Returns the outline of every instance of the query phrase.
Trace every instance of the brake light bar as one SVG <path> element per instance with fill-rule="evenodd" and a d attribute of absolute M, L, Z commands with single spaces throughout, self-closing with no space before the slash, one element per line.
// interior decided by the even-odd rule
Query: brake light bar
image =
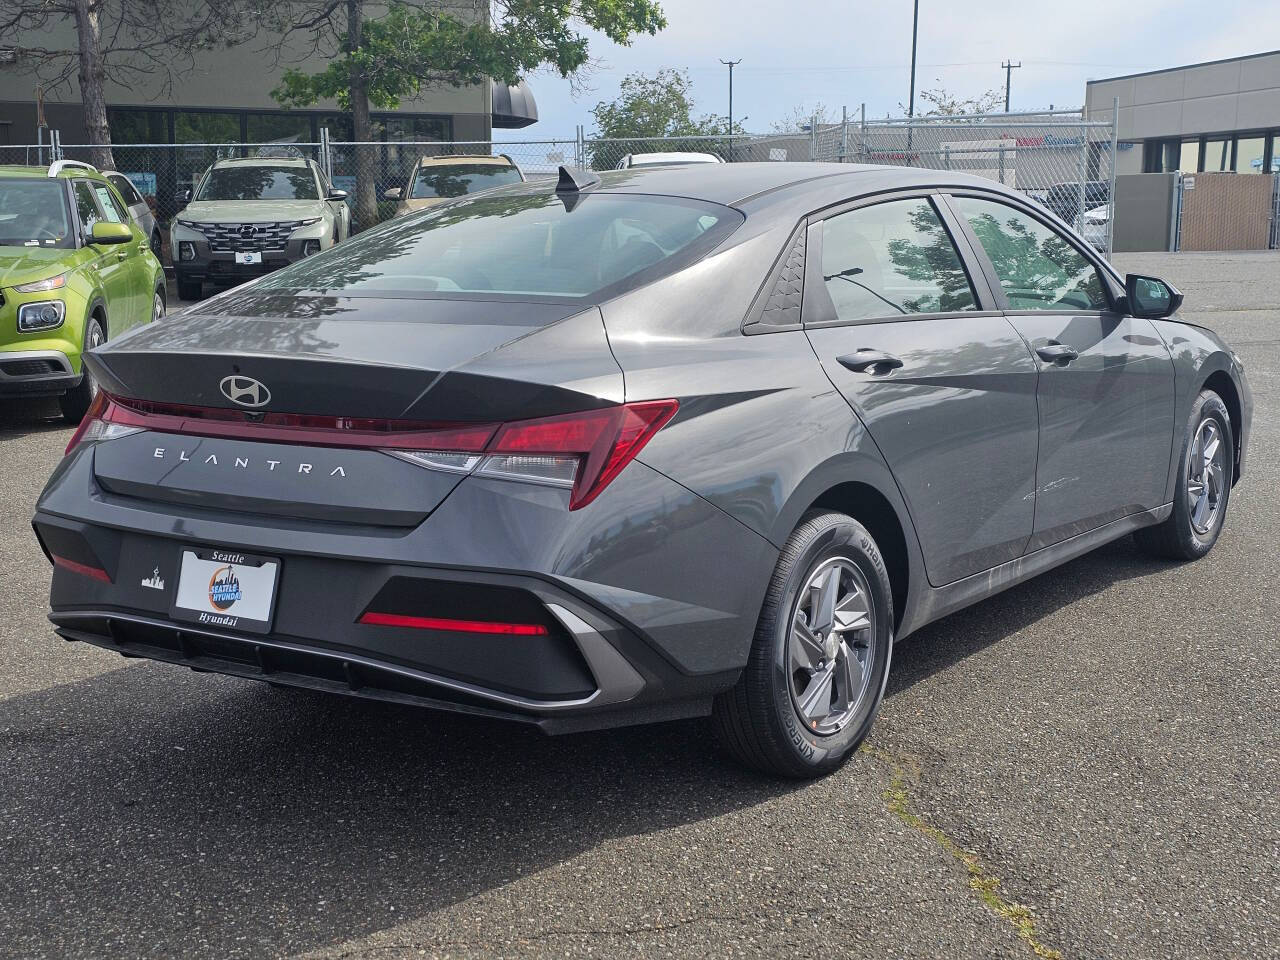
<path fill-rule="evenodd" d="M 359 618 L 360 624 L 458 632 L 524 636 L 541 636 L 549 634 L 547 627 L 541 624 L 481 621 L 446 618 L 414 616 L 368 611 Z"/>
<path fill-rule="evenodd" d="M 104 569 L 89 565 L 76 562 L 58 555 L 51 555 L 55 566 L 83 576 L 103 582 L 111 583 L 110 577 Z"/>
<path fill-rule="evenodd" d="M 676 414 L 679 403 L 673 399 L 630 403 L 524 421 L 469 423 L 343 417 L 281 413 L 249 414 L 242 411 L 120 398 L 100 392 L 67 448 L 67 453 L 94 435 L 87 433 L 94 422 L 169 433 L 318 446 L 373 449 L 399 454 L 408 452 L 456 454 L 468 473 L 474 468 L 485 475 L 572 488 L 569 509 L 577 509 L 590 503 Z M 416 458 L 421 466 L 433 466 L 427 458 Z"/>

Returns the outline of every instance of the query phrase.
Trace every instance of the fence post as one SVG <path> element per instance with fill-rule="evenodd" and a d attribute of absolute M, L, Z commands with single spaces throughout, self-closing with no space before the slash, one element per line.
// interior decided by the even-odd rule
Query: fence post
<path fill-rule="evenodd" d="M 1169 252 L 1177 252 L 1180 248 L 1184 193 L 1183 174 L 1179 172 L 1174 172 L 1174 188 L 1172 192 L 1172 204 L 1170 228 Z"/>
<path fill-rule="evenodd" d="M 842 106 L 841 148 L 840 159 L 841 164 L 847 162 L 848 146 L 848 115 L 847 106 Z"/>
<path fill-rule="evenodd" d="M 583 168 L 585 164 L 585 159 L 584 130 L 583 125 L 577 124 L 575 131 L 574 154 L 574 165 L 578 168 Z"/>
<path fill-rule="evenodd" d="M 860 150 L 862 162 L 866 164 L 868 157 L 867 129 L 866 118 L 866 112 L 865 101 L 860 106 Z"/>
<path fill-rule="evenodd" d="M 1106 257 L 1109 263 L 1113 259 L 1114 247 L 1114 237 L 1117 209 L 1115 192 L 1116 188 L 1118 157 L 1118 131 L 1119 97 L 1115 96 L 1113 100 L 1113 119 L 1110 149 L 1110 180 L 1108 194 L 1109 214 L 1107 218 Z"/>
<path fill-rule="evenodd" d="M 1080 157 L 1078 161 L 1078 185 L 1077 208 L 1075 221 L 1072 225 L 1075 229 L 1083 231 L 1084 225 L 1083 217 L 1085 212 L 1086 193 L 1088 142 L 1088 127 L 1081 126 L 1081 137 L 1082 141 Z"/>
<path fill-rule="evenodd" d="M 1271 229 L 1269 244 L 1270 249 L 1280 249 L 1280 173 L 1274 173 L 1273 178 Z"/>
<path fill-rule="evenodd" d="M 810 161 L 817 161 L 817 132 L 818 116 L 816 112 L 811 119 L 810 128 Z"/>
<path fill-rule="evenodd" d="M 1005 186 L 1006 169 L 1004 140 L 1001 140 L 998 149 L 998 164 L 999 182 Z"/>
<path fill-rule="evenodd" d="M 328 180 L 332 183 L 332 162 L 329 138 L 329 131 L 327 127 L 321 127 L 319 131 L 320 135 L 320 162 L 321 168 Z"/>

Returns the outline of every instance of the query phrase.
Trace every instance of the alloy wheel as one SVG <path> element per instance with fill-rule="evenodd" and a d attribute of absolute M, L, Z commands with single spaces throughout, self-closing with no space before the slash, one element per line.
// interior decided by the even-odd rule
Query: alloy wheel
<path fill-rule="evenodd" d="M 854 562 L 841 556 L 820 564 L 797 597 L 788 640 L 787 667 L 792 704 L 805 728 L 824 736 L 839 733 L 857 714 L 868 694 L 873 669 L 875 618 L 874 605 L 866 578 Z"/>
<path fill-rule="evenodd" d="M 91 322 L 86 339 L 87 350 L 91 350 L 101 345 L 106 340 L 101 326 L 96 320 Z M 96 398 L 99 390 L 98 384 L 86 367 L 83 372 L 88 383 L 90 400 Z"/>
<path fill-rule="evenodd" d="M 1201 536 L 1207 534 L 1218 520 L 1226 487 L 1226 448 L 1219 425 L 1214 418 L 1208 417 L 1198 426 L 1189 450 L 1187 466 L 1187 499 L 1192 528 Z"/>
<path fill-rule="evenodd" d="M 163 319 L 165 315 L 165 304 L 163 296 L 157 291 L 154 295 L 153 304 L 153 322 Z"/>

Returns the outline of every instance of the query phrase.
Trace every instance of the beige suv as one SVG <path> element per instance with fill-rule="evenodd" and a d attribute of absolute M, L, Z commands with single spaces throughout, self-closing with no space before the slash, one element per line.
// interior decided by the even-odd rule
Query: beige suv
<path fill-rule="evenodd" d="M 487 155 L 465 156 L 451 155 L 419 158 L 411 171 L 406 188 L 390 188 L 383 193 L 383 200 L 396 201 L 396 216 L 435 205 L 448 199 L 495 187 L 524 181 L 525 177 L 517 165 L 506 155 Z"/>

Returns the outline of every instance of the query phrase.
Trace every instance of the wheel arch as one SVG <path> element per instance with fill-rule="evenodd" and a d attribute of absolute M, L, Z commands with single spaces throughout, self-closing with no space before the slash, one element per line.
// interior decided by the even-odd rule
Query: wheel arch
<path fill-rule="evenodd" d="M 1210 373 L 1204 380 L 1196 394 L 1206 390 L 1214 392 L 1221 398 L 1228 411 L 1232 433 L 1233 485 L 1239 480 L 1241 456 L 1241 442 L 1243 426 L 1243 416 L 1240 396 L 1236 384 L 1227 370 L 1220 368 Z"/>
<path fill-rule="evenodd" d="M 913 613 L 918 606 L 920 591 L 929 589 L 924 573 L 922 556 L 913 523 L 887 466 L 863 454 L 834 458 L 813 471 L 797 488 L 779 514 L 770 539 L 783 544 L 800 522 L 805 513 L 812 509 L 833 510 L 850 516 L 868 529 L 884 557 L 894 600 L 895 637 L 904 636 L 919 626 Z"/>

